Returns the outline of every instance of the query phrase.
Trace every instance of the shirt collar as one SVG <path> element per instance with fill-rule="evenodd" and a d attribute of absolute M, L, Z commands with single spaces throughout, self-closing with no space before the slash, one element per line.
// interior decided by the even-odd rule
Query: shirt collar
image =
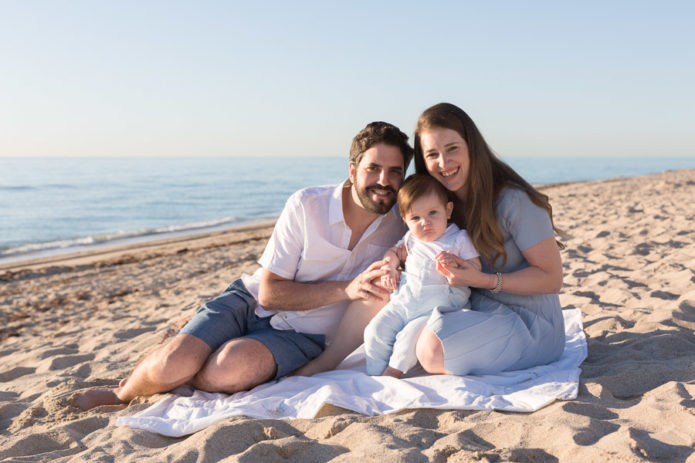
<path fill-rule="evenodd" d="M 335 187 L 331 196 L 329 206 L 329 224 L 332 225 L 345 221 L 344 219 L 342 203 L 342 194 L 343 190 L 346 186 L 347 180 L 339 184 Z"/>
<path fill-rule="evenodd" d="M 440 239 L 456 233 L 460 230 L 459 229 L 457 225 L 453 223 L 452 223 L 447 226 L 447 227 L 445 231 L 440 238 Z"/>

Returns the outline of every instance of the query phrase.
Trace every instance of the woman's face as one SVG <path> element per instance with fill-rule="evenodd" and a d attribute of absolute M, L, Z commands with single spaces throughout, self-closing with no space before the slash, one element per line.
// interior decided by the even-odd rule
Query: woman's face
<path fill-rule="evenodd" d="M 450 191 L 455 192 L 462 190 L 468 178 L 470 163 L 468 147 L 464 139 L 454 130 L 446 128 L 430 128 L 419 133 L 421 146 L 426 167 L 429 173 Z"/>

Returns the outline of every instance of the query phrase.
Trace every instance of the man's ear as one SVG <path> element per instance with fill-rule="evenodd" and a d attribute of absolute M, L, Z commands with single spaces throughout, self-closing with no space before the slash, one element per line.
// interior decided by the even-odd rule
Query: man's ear
<path fill-rule="evenodd" d="M 350 162 L 349 165 L 349 179 L 354 185 L 355 181 L 355 175 L 356 165 L 352 162 Z"/>
<path fill-rule="evenodd" d="M 453 202 L 450 201 L 446 203 L 447 219 L 450 219 L 453 211 Z"/>

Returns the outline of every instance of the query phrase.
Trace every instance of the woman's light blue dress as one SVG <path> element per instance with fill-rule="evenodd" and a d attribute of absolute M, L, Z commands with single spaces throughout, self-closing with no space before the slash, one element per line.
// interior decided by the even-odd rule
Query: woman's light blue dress
<path fill-rule="evenodd" d="M 565 347 L 564 323 L 558 294 L 532 295 L 521 295 L 504 292 L 493 294 L 490 290 L 472 289 L 469 308 L 452 311 L 448 308 L 435 309 L 427 323 L 441 341 L 444 349 L 444 364 L 447 371 L 456 375 L 497 373 L 502 371 L 517 370 L 548 363 L 559 358 Z M 528 264 L 521 252 L 546 239 L 554 237 L 551 221 L 546 211 L 533 203 L 523 191 L 511 188 L 503 190 L 496 204 L 496 216 L 504 236 L 504 245 L 507 255 L 506 265 L 502 268 L 502 258 L 498 259 L 495 267 L 481 255 L 482 268 L 485 273 L 509 273 L 525 268 Z"/>

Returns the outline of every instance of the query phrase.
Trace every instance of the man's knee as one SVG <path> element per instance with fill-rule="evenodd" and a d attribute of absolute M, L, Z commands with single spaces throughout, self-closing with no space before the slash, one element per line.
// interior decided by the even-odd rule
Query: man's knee
<path fill-rule="evenodd" d="M 230 341 L 210 356 L 203 367 L 197 373 L 193 379 L 192 383 L 195 388 L 211 392 L 224 392 L 231 393 L 250 389 L 271 379 L 275 376 L 276 364 L 271 352 L 261 343 L 254 339 L 242 338 Z"/>
<path fill-rule="evenodd" d="M 151 354 L 146 360 L 148 373 L 152 381 L 162 384 L 178 384 L 191 378 L 201 369 L 212 350 L 205 342 L 194 336 L 186 334 L 178 334 L 168 343 Z"/>

